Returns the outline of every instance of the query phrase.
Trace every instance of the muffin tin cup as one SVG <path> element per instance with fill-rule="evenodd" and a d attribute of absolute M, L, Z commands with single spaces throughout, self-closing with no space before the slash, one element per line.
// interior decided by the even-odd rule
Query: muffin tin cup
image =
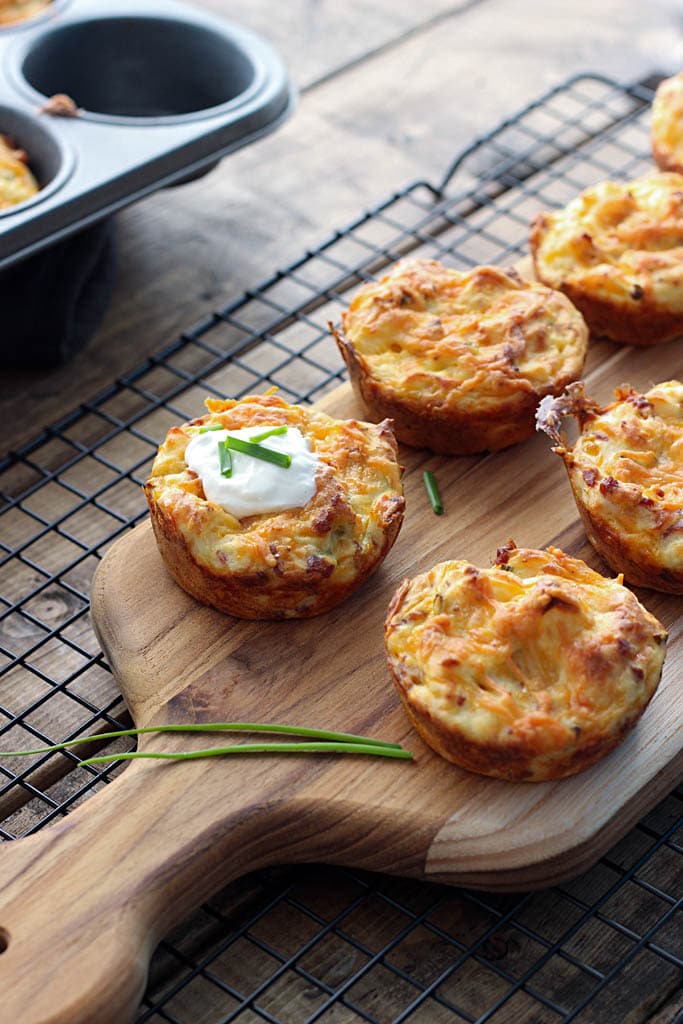
<path fill-rule="evenodd" d="M 61 92 L 77 98 L 82 120 L 140 128 L 214 117 L 248 101 L 262 86 L 262 70 L 233 39 L 206 26 L 169 17 L 136 15 L 101 16 L 70 21 L 46 31 L 17 53 L 14 60 L 15 81 L 21 86 L 22 78 L 36 100 Z"/>
<path fill-rule="evenodd" d="M 105 13 L 97 0 L 71 0 L 54 4 L 50 13 L 0 30 L 0 78 L 5 105 L 0 106 L 0 130 L 26 151 L 42 190 L 34 198 L 9 209 L 0 216 L 0 268 L 16 262 L 161 187 L 190 180 L 212 168 L 221 157 L 274 129 L 291 111 L 294 95 L 282 62 L 270 46 L 254 34 L 224 20 L 172 0 L 145 0 L 107 4 Z M 37 112 L 56 92 L 68 94 L 79 107 L 78 117 L 64 118 Z"/>

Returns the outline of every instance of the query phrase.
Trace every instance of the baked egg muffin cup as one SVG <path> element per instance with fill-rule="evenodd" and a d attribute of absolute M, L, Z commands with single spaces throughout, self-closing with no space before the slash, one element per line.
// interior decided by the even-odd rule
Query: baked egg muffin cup
<path fill-rule="evenodd" d="M 398 464 L 396 442 L 390 423 L 370 424 L 355 420 L 338 420 L 316 410 L 288 404 L 274 394 L 248 396 L 238 401 L 207 400 L 208 415 L 170 429 L 156 457 L 145 489 L 157 544 L 168 571 L 177 583 L 197 600 L 228 614 L 247 619 L 276 619 L 309 617 L 328 611 L 351 595 L 378 568 L 393 545 L 402 524 L 405 504 L 401 485 L 402 467 Z M 187 467 L 184 456 L 189 441 L 205 426 L 233 428 L 281 425 L 299 428 L 320 461 L 314 497 L 303 507 L 239 518 L 206 499 L 199 476 Z"/>
<path fill-rule="evenodd" d="M 564 292 L 583 315 L 592 333 L 620 343 L 645 346 L 671 341 L 683 335 L 683 176 L 675 173 L 654 173 L 629 182 L 605 181 L 584 191 L 561 210 L 539 213 L 531 223 L 530 244 L 536 276 L 547 285 Z"/>
<path fill-rule="evenodd" d="M 556 443 L 552 450 L 562 458 L 587 535 L 594 548 L 614 571 L 622 573 L 629 584 L 677 594 L 683 594 L 683 384 L 675 380 L 657 384 L 642 395 L 626 385 L 615 390 L 616 401 L 603 408 L 588 398 L 580 381 L 570 386 L 562 397 L 545 400 L 538 409 L 538 426 Z M 572 417 L 578 422 L 579 434 L 573 446 L 568 444 L 562 429 L 562 419 Z"/>
<path fill-rule="evenodd" d="M 412 447 L 427 448 L 436 453 L 462 455 L 505 448 L 533 435 L 534 412 L 542 396 L 560 393 L 567 383 L 581 376 L 589 334 L 580 314 L 563 295 L 537 283 L 524 280 L 514 271 L 484 266 L 465 272 L 453 270 L 434 260 L 403 259 L 378 281 L 368 283 L 357 293 L 342 316 L 341 331 L 330 326 L 357 393 L 370 419 L 392 418 L 398 439 Z"/>
<path fill-rule="evenodd" d="M 389 669 L 408 716 L 425 742 L 444 758 L 469 771 L 512 781 L 548 781 L 572 775 L 595 763 L 617 746 L 635 725 L 655 691 L 661 675 L 667 635 L 663 627 L 618 580 L 606 578 L 554 547 L 546 550 L 520 549 L 511 541 L 498 551 L 495 566 L 482 570 L 465 561 L 447 561 L 401 584 L 390 605 L 385 625 L 385 639 Z"/>
<path fill-rule="evenodd" d="M 683 173 L 683 72 L 659 82 L 652 105 L 651 140 L 653 157 L 658 166 L 663 170 Z"/>
<path fill-rule="evenodd" d="M 29 166 L 27 155 L 25 151 L 17 147 L 9 136 L 0 134 L 0 210 L 5 210 L 30 199 L 38 193 L 39 186 Z"/>

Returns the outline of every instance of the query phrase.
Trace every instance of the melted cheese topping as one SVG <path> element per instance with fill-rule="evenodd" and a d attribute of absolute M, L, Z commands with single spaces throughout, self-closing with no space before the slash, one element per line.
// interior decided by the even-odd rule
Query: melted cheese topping
<path fill-rule="evenodd" d="M 651 130 L 653 151 L 656 161 L 663 169 L 683 172 L 683 72 L 660 83 L 652 105 L 652 125 Z"/>
<path fill-rule="evenodd" d="M 575 458 L 584 456 L 594 464 L 603 477 L 610 477 L 623 483 L 638 486 L 641 494 L 668 509 L 683 509 L 683 384 L 677 381 L 670 381 L 656 386 L 643 395 L 626 391 L 626 397 L 607 407 L 602 414 L 591 420 L 590 427 L 581 434 L 574 449 Z"/>
<path fill-rule="evenodd" d="M 387 619 L 387 649 L 390 663 L 418 719 L 433 721 L 447 733 L 456 733 L 490 753 L 495 764 L 495 751 L 523 750 L 530 759 L 527 777 L 551 777 L 550 765 L 573 750 L 613 735 L 626 718 L 643 709 L 658 683 L 664 655 L 665 630 L 619 581 L 607 579 L 555 548 L 539 551 L 511 548 L 502 565 L 483 571 L 465 561 L 444 562 L 412 580 Z"/>
<path fill-rule="evenodd" d="M 683 176 L 671 173 L 658 173 L 625 183 L 606 181 L 586 190 L 560 211 L 542 215 L 535 228 L 536 240 L 535 260 L 538 273 L 542 280 L 554 287 L 568 286 L 588 295 L 638 310 L 644 297 L 673 313 L 683 313 Z"/>
<path fill-rule="evenodd" d="M 616 529 L 635 555 L 640 551 L 665 568 L 683 571 L 683 384 L 676 380 L 657 385 L 642 395 L 627 389 L 617 389 L 617 401 L 590 416 L 573 448 L 565 454 L 573 485 L 580 490 L 581 500 L 593 513 Z"/>
<path fill-rule="evenodd" d="M 7 209 L 30 198 L 39 191 L 38 183 L 27 165 L 26 153 L 13 147 L 5 136 L 0 135 L 0 209 Z"/>
<path fill-rule="evenodd" d="M 0 0 L 0 25 L 18 22 L 34 17 L 51 5 L 51 0 Z"/>
<path fill-rule="evenodd" d="M 587 342 L 587 332 L 581 316 L 564 296 L 545 287 L 493 267 L 480 267 L 465 273 L 449 269 L 435 260 L 402 259 L 380 282 L 367 284 L 354 298 L 342 317 L 343 329 L 366 373 L 402 398 L 413 396 L 445 406 L 451 405 L 480 411 L 507 396 L 547 390 L 554 380 L 565 375 L 569 366 L 580 373 Z"/>
<path fill-rule="evenodd" d="M 316 475 L 320 462 L 311 451 L 310 444 L 297 427 L 287 428 L 286 433 L 265 438 L 261 443 L 264 448 L 291 456 L 291 466 L 284 467 L 235 451 L 231 451 L 231 473 L 227 478 L 221 471 L 218 447 L 229 436 L 248 441 L 272 428 L 272 423 L 257 431 L 251 428 L 200 432 L 192 438 L 186 449 L 185 457 L 188 467 L 199 475 L 206 498 L 240 519 L 259 514 L 279 512 L 304 506 L 316 493 Z"/>

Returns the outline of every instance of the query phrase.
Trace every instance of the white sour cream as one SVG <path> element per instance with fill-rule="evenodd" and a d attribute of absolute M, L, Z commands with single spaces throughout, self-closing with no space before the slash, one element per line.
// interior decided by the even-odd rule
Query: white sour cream
<path fill-rule="evenodd" d="M 232 450 L 232 476 L 222 477 L 219 460 L 218 444 L 229 436 L 246 440 L 264 433 L 276 425 L 260 424 L 254 427 L 231 430 L 214 430 L 196 434 L 186 448 L 185 461 L 201 480 L 206 498 L 240 519 L 259 514 L 273 513 L 304 506 L 316 493 L 316 473 L 321 462 L 312 451 L 308 441 L 297 427 L 288 427 L 286 433 L 269 437 L 260 443 L 262 447 L 291 455 L 291 466 L 287 468 Z"/>

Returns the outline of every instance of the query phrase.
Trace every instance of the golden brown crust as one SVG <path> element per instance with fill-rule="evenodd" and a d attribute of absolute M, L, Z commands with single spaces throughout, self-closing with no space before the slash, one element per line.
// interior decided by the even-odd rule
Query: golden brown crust
<path fill-rule="evenodd" d="M 565 396 L 547 402 L 540 411 L 539 426 L 551 436 L 567 470 L 574 497 L 589 540 L 612 569 L 623 574 L 628 583 L 671 593 L 683 593 L 683 383 L 671 381 L 656 385 L 643 395 L 626 386 L 616 389 L 616 401 L 603 408 L 585 398 L 582 384 L 574 385 Z M 559 428 L 562 416 L 573 416 L 579 421 L 579 435 L 573 446 L 568 446 Z"/>
<path fill-rule="evenodd" d="M 581 313 L 595 336 L 641 347 L 664 343 L 678 339 L 683 331 L 683 322 L 680 313 L 667 311 L 660 308 L 650 295 L 643 294 L 639 301 L 637 309 L 616 306 L 612 303 L 597 296 L 588 295 L 572 285 L 568 283 L 562 290 Z"/>
<path fill-rule="evenodd" d="M 180 586 L 201 602 L 240 618 L 275 618 L 308 617 L 325 612 L 345 599 L 379 567 L 395 540 L 402 523 L 404 507 L 395 439 L 390 425 L 335 420 L 315 410 L 290 405 L 274 395 L 246 397 L 240 401 L 208 401 L 209 415 L 171 429 L 159 452 L 145 489 L 156 539 L 169 572 Z M 299 428 L 322 462 L 316 478 L 317 492 L 304 508 L 254 516 L 240 520 L 205 499 L 200 479 L 184 463 L 184 453 L 189 441 L 208 421 L 232 429 L 263 424 L 285 424 Z"/>
<path fill-rule="evenodd" d="M 465 413 L 434 404 L 426 404 L 418 398 L 401 397 L 391 393 L 367 373 L 354 348 L 342 332 L 333 328 L 334 337 L 347 366 L 352 386 L 361 399 L 367 415 L 375 422 L 386 418 L 393 420 L 397 438 L 402 442 L 416 448 L 425 448 L 440 454 L 471 454 L 486 450 L 499 450 L 526 439 L 532 432 L 533 419 L 540 395 L 530 393 L 521 397 L 514 411 L 514 418 L 505 415 L 505 410 L 497 409 Z M 564 384 L 575 378 L 569 375 Z"/>
<path fill-rule="evenodd" d="M 655 690 L 660 678 L 667 636 L 661 625 L 619 581 L 605 579 L 580 561 L 552 548 L 545 551 L 517 549 L 512 542 L 499 550 L 496 567 L 482 571 L 466 562 L 446 562 L 402 584 L 389 607 L 385 635 L 389 668 L 406 711 L 421 736 L 438 754 L 466 769 L 499 778 L 522 781 L 543 781 L 572 775 L 596 762 L 614 748 L 634 726 Z"/>
<path fill-rule="evenodd" d="M 342 317 L 342 330 L 332 330 L 354 386 L 371 419 L 393 418 L 398 439 L 408 444 L 446 454 L 467 454 L 500 449 L 523 440 L 532 433 L 535 408 L 544 395 L 558 393 L 581 373 L 587 345 L 587 331 L 581 317 L 564 297 L 540 285 L 522 280 L 515 272 L 480 266 L 465 274 L 449 269 L 434 260 L 401 260 L 385 277 L 359 291 Z"/>
<path fill-rule="evenodd" d="M 660 82 L 653 101 L 651 136 L 652 150 L 655 161 L 662 170 L 683 173 L 683 72 Z"/>
<path fill-rule="evenodd" d="M 530 244 L 536 276 L 548 285 L 564 292 L 583 315 L 592 333 L 621 343 L 645 346 L 674 340 L 683 335 L 683 176 L 676 174 L 651 174 L 635 181 L 623 183 L 607 181 L 586 190 L 562 210 L 539 213 L 531 223 Z"/>
<path fill-rule="evenodd" d="M 683 593 L 683 570 L 666 568 L 656 561 L 655 557 L 641 544 L 640 549 L 634 552 L 628 538 L 621 534 L 610 524 L 582 503 L 582 492 L 575 474 L 570 472 L 570 482 L 579 513 L 587 536 L 594 548 L 614 571 L 621 573 L 630 585 L 677 594 Z"/>

